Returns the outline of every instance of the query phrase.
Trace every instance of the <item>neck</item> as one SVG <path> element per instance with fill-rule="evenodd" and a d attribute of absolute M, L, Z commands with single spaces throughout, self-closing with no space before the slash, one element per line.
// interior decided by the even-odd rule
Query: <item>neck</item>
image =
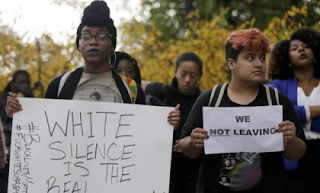
<path fill-rule="evenodd" d="M 297 69 L 293 69 L 294 76 L 296 77 L 298 82 L 303 83 L 312 83 L 315 79 L 314 75 L 313 66 L 311 68 L 299 69 L 301 68 Z"/>
<path fill-rule="evenodd" d="M 96 74 L 100 74 L 108 72 L 111 70 L 111 66 L 110 66 L 109 62 L 96 63 L 92 63 L 86 62 L 85 63 L 83 70 L 84 72 L 89 73 Z"/>
<path fill-rule="evenodd" d="M 260 85 L 258 84 L 243 83 L 239 81 L 231 80 L 230 84 L 229 84 L 227 92 L 230 99 L 232 101 L 238 104 L 246 105 L 252 102 L 257 96 L 259 92 L 259 89 Z"/>

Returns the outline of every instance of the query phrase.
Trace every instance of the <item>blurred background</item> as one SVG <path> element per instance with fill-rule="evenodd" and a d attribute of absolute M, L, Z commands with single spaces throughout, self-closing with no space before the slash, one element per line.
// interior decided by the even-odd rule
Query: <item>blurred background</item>
<path fill-rule="evenodd" d="M 178 55 L 187 51 L 192 51 L 200 56 L 204 64 L 204 73 L 200 83 L 201 89 L 208 89 L 214 85 L 228 81 L 229 75 L 224 58 L 226 38 L 233 30 L 256 27 L 265 33 L 274 44 L 281 40 L 288 39 L 294 30 L 308 26 L 320 31 L 320 0 L 190 0 L 106 0 L 111 12 L 111 17 L 114 21 L 118 31 L 118 51 L 124 51 L 132 55 L 138 62 L 143 80 L 163 82 L 170 82 L 174 74 L 175 61 Z M 12 1 L 0 0 L 0 91 L 2 91 L 14 72 L 19 69 L 27 70 L 31 75 L 33 89 L 36 97 L 43 97 L 47 86 L 52 79 L 76 67 L 83 65 L 81 55 L 77 52 L 75 44 L 75 34 L 81 18 L 84 7 L 90 4 L 92 0 L 18 0 Z"/>

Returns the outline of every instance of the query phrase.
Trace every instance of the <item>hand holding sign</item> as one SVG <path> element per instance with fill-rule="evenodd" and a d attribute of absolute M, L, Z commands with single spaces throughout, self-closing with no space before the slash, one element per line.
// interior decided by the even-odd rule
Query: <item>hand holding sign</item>
<path fill-rule="evenodd" d="M 293 141 L 296 137 L 296 128 L 294 124 L 290 121 L 285 121 L 281 123 L 280 122 L 277 132 L 283 132 L 283 137 L 284 143 L 289 143 Z"/>
<path fill-rule="evenodd" d="M 204 127 L 208 132 L 210 138 L 205 141 L 205 154 L 227 153 L 248 152 L 271 152 L 282 151 L 284 150 L 283 139 L 283 135 L 276 131 L 279 125 L 282 121 L 282 106 L 263 106 L 261 107 L 223 107 L 215 108 L 205 107 L 203 108 L 204 116 Z M 285 134 L 287 139 L 296 134 L 291 131 L 293 130 L 292 125 L 286 122 L 284 128 L 286 131 L 289 124 L 290 125 L 288 133 Z"/>
<path fill-rule="evenodd" d="M 178 104 L 175 108 L 175 109 L 170 112 L 168 116 L 168 121 L 170 124 L 171 125 L 174 127 L 174 130 L 178 129 L 180 122 L 180 112 L 179 107 L 180 109 L 180 104 Z"/>
<path fill-rule="evenodd" d="M 193 129 L 190 138 L 191 136 L 191 144 L 193 148 L 202 148 L 204 145 L 204 139 L 207 139 L 208 138 L 207 131 L 201 128 L 196 128 L 194 129 Z"/>
<path fill-rule="evenodd" d="M 22 110 L 22 107 L 17 98 L 17 95 L 15 93 L 9 92 L 9 96 L 7 98 L 7 103 L 5 108 L 7 116 L 11 118 L 13 117 L 13 113 L 15 113 Z"/>

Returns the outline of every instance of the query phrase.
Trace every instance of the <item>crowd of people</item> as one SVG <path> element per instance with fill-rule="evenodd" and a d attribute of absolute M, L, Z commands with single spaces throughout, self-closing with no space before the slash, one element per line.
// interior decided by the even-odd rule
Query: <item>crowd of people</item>
<path fill-rule="evenodd" d="M 170 193 L 289 193 L 303 192 L 315 193 L 320 191 L 317 185 L 320 180 L 320 167 L 315 166 L 320 156 L 320 104 L 320 32 L 310 28 L 303 28 L 296 31 L 292 34 L 290 39 L 281 41 L 273 47 L 267 36 L 257 29 L 244 29 L 236 30 L 227 37 L 225 50 L 226 64 L 230 72 L 230 83 L 222 83 L 213 89 L 204 92 L 198 87 L 203 71 L 203 64 L 201 58 L 193 51 L 182 53 L 176 60 L 175 73 L 171 83 L 163 83 L 142 81 L 138 61 L 125 52 L 116 52 L 116 43 L 117 31 L 110 16 L 110 11 L 105 1 L 94 1 L 86 7 L 76 34 L 76 46 L 84 61 L 84 66 L 66 73 L 52 80 L 45 93 L 45 98 L 56 99 L 81 100 L 87 100 L 117 103 L 142 104 L 174 107 L 168 116 L 168 121 L 173 127 L 172 156 L 170 178 Z M 276 131 L 283 133 L 284 151 L 264 153 L 254 152 L 242 152 L 236 153 L 228 152 L 206 155 L 204 151 L 204 141 L 208 139 L 208 133 L 203 127 L 203 107 L 252 107 L 269 105 L 281 105 L 283 110 L 283 119 Z M 30 75 L 25 70 L 17 70 L 3 92 L 1 99 L 0 152 L 0 191 L 7 192 L 10 144 L 13 113 L 23 110 L 18 97 L 33 97 Z M 266 57 L 271 52 L 268 73 L 266 66 Z M 266 87 L 265 78 L 267 72 L 270 83 Z M 270 93 L 272 98 L 267 98 Z"/>

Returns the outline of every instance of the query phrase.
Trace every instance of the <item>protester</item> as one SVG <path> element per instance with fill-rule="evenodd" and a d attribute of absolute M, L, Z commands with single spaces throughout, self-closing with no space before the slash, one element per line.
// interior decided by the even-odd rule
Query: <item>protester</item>
<path fill-rule="evenodd" d="M 195 193 L 196 185 L 200 162 L 200 159 L 191 159 L 181 153 L 180 148 L 180 143 L 181 129 L 185 123 L 186 120 L 193 105 L 201 92 L 198 86 L 198 84 L 202 75 L 202 62 L 199 56 L 192 52 L 185 52 L 178 57 L 176 61 L 175 74 L 171 84 L 153 83 L 148 84 L 146 88 L 146 98 L 150 100 L 146 104 L 156 105 L 160 105 L 176 107 L 178 105 L 180 106 L 181 116 L 180 123 L 178 129 L 174 131 L 173 138 L 173 150 L 171 166 L 170 183 L 170 189 L 171 193 Z"/>
<path fill-rule="evenodd" d="M 10 91 L 11 92 L 17 94 L 18 97 L 33 97 L 33 93 L 31 87 L 31 81 L 30 76 L 28 72 L 24 70 L 18 70 L 13 74 L 12 79 L 6 86 L 3 92 L 3 94 L 1 98 L 1 107 L 0 116 L 3 128 L 1 132 L 0 137 L 2 137 L 2 132 L 4 137 L 4 141 L 0 141 L 0 159 L 4 157 L 1 156 L 2 151 L 1 148 L 2 142 L 5 142 L 5 147 L 6 159 L 5 163 L 4 168 L 0 169 L 0 190 L 7 192 L 8 180 L 9 170 L 10 156 L 9 152 L 10 152 L 11 139 L 12 123 L 12 118 L 11 118 L 6 115 L 5 108 L 7 102 L 7 98 Z M 1 166 L 1 162 L 0 160 L 0 164 Z"/>
<path fill-rule="evenodd" d="M 115 52 L 115 57 L 113 57 L 111 61 L 111 65 L 114 65 L 113 68 L 115 70 L 119 73 L 128 77 L 134 80 L 137 84 L 141 85 L 141 77 L 140 70 L 138 66 L 137 61 L 133 58 L 127 53 L 123 52 Z"/>
<path fill-rule="evenodd" d="M 199 178 L 197 186 L 197 193 L 209 193 L 213 192 L 222 193 L 236 192 L 247 193 L 281 193 L 286 192 L 286 188 L 283 169 L 282 152 L 259 153 L 255 152 L 248 152 L 216 154 L 205 155 L 203 150 L 204 142 L 208 137 L 207 131 L 203 129 L 203 115 L 202 108 L 206 106 L 213 106 L 217 103 L 218 107 L 243 107 L 266 106 L 270 103 L 276 105 L 276 92 L 271 88 L 265 87 L 260 83 L 264 80 L 266 67 L 265 61 L 266 53 L 270 52 L 270 43 L 266 36 L 256 29 L 248 29 L 244 30 L 236 30 L 229 35 L 226 46 L 226 58 L 228 67 L 231 73 L 231 82 L 223 86 L 218 86 L 212 100 L 210 101 L 211 89 L 200 96 L 194 105 L 187 120 L 185 125 L 182 130 L 182 138 L 180 145 L 183 153 L 192 158 L 202 157 L 202 161 L 199 174 Z M 283 133 L 284 149 L 283 153 L 289 160 L 298 160 L 304 155 L 306 148 L 304 141 L 304 133 L 290 101 L 283 95 L 279 93 L 279 102 L 282 106 L 283 110 L 283 122 L 279 123 L 279 128 L 276 130 Z M 236 160 L 236 166 L 227 169 L 224 165 L 226 159 Z M 221 90 L 221 101 L 217 99 Z M 270 91 L 271 98 L 265 95 Z"/>
<path fill-rule="evenodd" d="M 17 93 L 15 92 L 19 89 L 30 89 L 31 87 L 31 81 L 30 76 L 28 72 L 24 70 L 18 70 L 13 74 L 12 79 L 6 86 L 2 93 L 1 99 L 6 99 L 10 91 L 11 92 Z"/>
<path fill-rule="evenodd" d="M 128 103 L 145 104 L 145 98 L 144 93 L 139 84 L 127 77 L 120 75 L 111 68 L 110 59 L 113 54 L 116 47 L 116 38 L 117 34 L 116 29 L 110 16 L 110 10 L 105 1 L 93 1 L 90 5 L 86 7 L 80 24 L 77 30 L 76 43 L 78 51 L 82 54 L 84 61 L 84 67 L 81 67 L 56 78 L 49 84 L 45 94 L 45 98 L 59 99 L 86 100 L 111 102 L 116 103 Z M 6 112 L 9 117 L 13 117 L 13 113 L 23 110 L 21 106 L 14 93 L 10 93 L 7 101 Z M 176 128 L 178 127 L 180 118 L 180 111 L 177 108 L 169 113 L 168 122 Z"/>
<path fill-rule="evenodd" d="M 320 34 L 319 32 L 309 28 L 304 28 L 296 31 L 291 35 L 291 41 L 287 40 L 278 43 L 273 51 L 270 62 L 269 77 L 272 81 L 269 85 L 276 88 L 288 97 L 294 105 L 296 112 L 303 127 L 306 138 L 307 151 L 303 158 L 299 162 L 298 167 L 291 162 L 286 161 L 287 165 L 285 166 L 294 166 L 286 169 L 294 170 L 286 173 L 291 185 L 291 192 L 306 192 L 311 193 L 319 192 L 318 184 L 320 181 L 320 167 L 314 167 L 314 161 L 320 159 L 320 85 Z"/>

